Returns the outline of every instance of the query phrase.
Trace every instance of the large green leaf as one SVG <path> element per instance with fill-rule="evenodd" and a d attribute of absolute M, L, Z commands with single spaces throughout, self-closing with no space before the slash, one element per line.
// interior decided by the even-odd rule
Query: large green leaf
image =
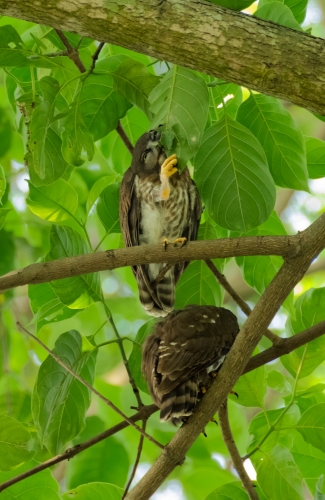
<path fill-rule="evenodd" d="M 69 461 L 67 467 L 67 488 L 75 488 L 82 484 L 100 481 L 109 483 L 113 481 L 118 486 L 124 486 L 128 474 L 129 464 L 129 460 L 128 455 L 123 445 L 114 437 L 102 441 L 89 448 Z M 83 442 L 104 431 L 106 427 L 103 421 L 96 416 L 86 417 L 86 426 L 82 433 L 76 438 L 76 442 Z"/>
<path fill-rule="evenodd" d="M 310 289 L 298 298 L 295 303 L 295 319 L 292 318 L 287 320 L 287 329 L 292 334 L 296 334 L 324 320 L 325 320 L 325 288 L 319 288 L 317 289 Z M 302 378 L 311 374 L 325 359 L 325 338 L 322 336 L 309 343 L 280 358 L 282 363 L 289 372 L 295 377 L 299 369 L 300 370 L 299 377 Z"/>
<path fill-rule="evenodd" d="M 296 189 L 308 190 L 307 177 L 306 155 L 303 135 L 295 123 L 290 114 L 277 99 L 259 94 L 251 94 L 249 98 L 240 106 L 237 116 L 237 121 L 246 126 L 255 136 L 263 147 L 268 160 L 270 170 L 276 184 L 280 186 Z M 281 6 L 278 2 L 274 3 Z"/>
<path fill-rule="evenodd" d="M 292 455 L 288 449 L 283 446 L 278 445 L 272 450 L 266 453 L 263 453 L 263 458 L 257 471 L 257 481 L 263 492 L 267 498 L 274 499 L 303 500 L 302 478 L 300 472 L 293 459 Z"/>
<path fill-rule="evenodd" d="M 259 0 L 258 7 L 260 8 L 269 3 L 276 1 L 281 3 L 285 5 L 290 8 L 290 9 L 298 23 L 302 23 L 304 20 L 306 15 L 307 7 L 308 0 Z"/>
<path fill-rule="evenodd" d="M 311 137 L 306 137 L 305 139 L 307 159 L 307 165 L 309 176 L 310 178 L 315 179 L 325 177 L 325 142 L 317 138 Z"/>
<path fill-rule="evenodd" d="M 89 273 L 89 274 L 57 280 L 50 283 L 55 293 L 63 304 L 67 305 L 70 309 L 82 309 L 87 307 L 94 302 L 102 300 L 99 273 Z M 85 240 L 78 233 L 68 226 L 52 226 L 50 236 L 51 251 L 44 257 L 47 261 L 52 260 L 89 253 L 90 251 L 89 247 Z"/>
<path fill-rule="evenodd" d="M 0 26 L 0 67 L 18 67 L 25 66 L 29 65 L 28 59 L 24 54 L 23 43 L 18 33 L 11 25 Z"/>
<path fill-rule="evenodd" d="M 161 78 L 149 72 L 148 68 L 142 63 L 123 54 L 118 54 L 103 60 L 96 66 L 96 71 L 104 69 L 112 75 L 114 82 L 115 90 L 133 104 L 137 106 L 151 119 L 153 114 L 150 111 L 150 104 L 148 98 L 149 94 L 160 81 Z"/>
<path fill-rule="evenodd" d="M 30 135 L 28 144 L 29 146 L 29 153 L 26 157 L 33 184 L 39 185 L 44 184 L 51 184 L 62 176 L 67 168 L 67 164 L 62 155 L 61 150 L 61 138 L 57 131 L 53 126 L 53 117 L 55 109 L 55 100 L 59 90 L 59 83 L 51 77 L 48 76 L 43 78 L 39 81 L 39 87 L 42 93 L 43 99 L 33 112 L 29 126 Z"/>
<path fill-rule="evenodd" d="M 311 445 L 306 443 L 303 439 L 300 433 L 295 440 L 294 445 L 292 449 L 292 454 L 297 465 L 311 492 L 315 490 L 316 483 L 321 474 L 323 474 L 325 470 L 325 454 L 321 451 Z"/>
<path fill-rule="evenodd" d="M 209 86 L 210 105 L 209 106 L 209 118 L 208 122 L 209 126 L 220 120 L 224 114 L 224 109 L 226 109 L 227 116 L 235 120 L 238 109 L 242 101 L 242 88 L 236 84 L 224 82 L 208 76 L 207 82 L 208 81 L 210 85 L 217 84 L 214 86 Z"/>
<path fill-rule="evenodd" d="M 98 179 L 92 186 L 89 192 L 89 193 L 86 205 L 86 210 L 88 214 L 92 209 L 94 205 L 98 199 L 103 190 L 108 186 L 112 184 L 117 176 L 107 175 Z"/>
<path fill-rule="evenodd" d="M 325 446 L 325 403 L 321 403 L 311 407 L 305 412 L 302 415 L 300 419 L 295 426 L 295 427 L 301 434 L 306 442 L 319 449 L 324 452 Z"/>
<path fill-rule="evenodd" d="M 192 71 L 175 65 L 164 77 L 160 83 L 154 88 L 149 97 L 151 104 L 151 110 L 155 116 L 152 123 L 152 128 L 156 128 L 160 125 L 164 125 L 167 130 L 173 132 L 174 138 L 170 150 L 177 155 L 180 167 L 184 166 L 188 160 L 194 156 L 199 146 L 201 139 L 207 120 L 209 108 L 209 97 L 207 85 L 203 79 Z"/>
<path fill-rule="evenodd" d="M 34 389 L 32 400 L 32 408 L 34 419 L 41 441 L 52 454 L 60 453 L 65 445 L 78 434 L 85 427 L 85 414 L 90 404 L 90 391 L 52 358 L 49 355 L 40 367 Z M 61 334 L 55 344 L 53 353 L 91 385 L 93 384 L 97 351 L 82 351 L 83 343 L 81 334 L 75 330 Z"/>
<path fill-rule="evenodd" d="M 269 2 L 262 6 L 258 8 L 254 15 L 258 18 L 274 22 L 278 24 L 295 30 L 302 31 L 303 30 L 295 18 L 291 10 L 288 6 L 281 3 L 275 0 L 276 1 Z"/>
<path fill-rule="evenodd" d="M 247 494 L 243 488 L 240 482 L 234 482 L 232 483 L 228 483 L 216 489 L 209 494 L 204 500 L 250 500 Z"/>
<path fill-rule="evenodd" d="M 105 188 L 99 196 L 99 200 L 97 206 L 97 213 L 102 223 L 106 230 L 107 234 L 112 233 L 117 233 L 121 232 L 119 218 L 119 189 L 120 185 L 117 183 L 111 184 Z"/>
<path fill-rule="evenodd" d="M 237 403 L 244 406 L 251 407 L 257 407 L 264 408 L 264 397 L 265 397 L 267 388 L 266 383 L 266 376 L 265 367 L 263 366 L 241 376 L 237 382 L 233 390 L 238 394 L 238 398 L 234 395 L 230 397 Z M 259 352 L 258 351 L 253 353 L 256 354 Z"/>
<path fill-rule="evenodd" d="M 130 105 L 125 98 L 118 94 L 114 88 L 113 78 L 107 73 L 102 75 L 90 75 L 83 83 L 79 98 L 80 113 L 88 131 L 92 134 L 95 141 L 99 140 L 117 127 L 118 122 L 126 113 Z M 100 63 L 98 63 L 97 69 L 100 69 Z"/>
<path fill-rule="evenodd" d="M 8 471 L 19 466 L 19 465 L 32 459 L 34 452 L 29 451 L 27 447 L 28 442 L 31 438 L 30 434 L 25 427 L 25 426 L 13 418 L 4 413 L 0 414 L 0 471 Z"/>
<path fill-rule="evenodd" d="M 80 500 L 120 500 L 123 494 L 123 491 L 124 490 L 113 484 L 97 482 L 79 486 L 78 488 L 69 491 L 64 494 L 62 498 L 65 500 L 71 500 L 75 499 Z"/>
<path fill-rule="evenodd" d="M 198 152 L 194 160 L 195 170 L 195 178 L 201 196 L 210 216 L 222 227 L 239 231 L 247 231 L 262 224 L 269 216 L 274 206 L 275 200 L 275 187 L 267 166 L 267 161 L 263 150 L 259 143 L 250 131 L 240 124 L 225 116 L 225 117 L 205 132 Z"/>
<path fill-rule="evenodd" d="M 75 190 L 69 183 L 62 179 L 60 179 L 48 186 L 41 186 L 37 187 L 30 183 L 29 184 L 30 191 L 29 196 L 26 201 L 31 211 L 41 218 L 53 222 L 60 222 L 72 216 L 76 211 L 78 204 L 78 196 Z"/>
<path fill-rule="evenodd" d="M 229 8 L 235 10 L 242 10 L 246 8 L 252 4 L 254 2 L 251 0 L 209 0 L 210 2 L 223 7 Z"/>
<path fill-rule="evenodd" d="M 148 321 L 143 325 L 140 328 L 137 333 L 135 340 L 136 343 L 133 344 L 133 348 L 129 358 L 129 367 L 136 384 L 139 389 L 145 393 L 149 394 L 147 384 L 143 376 L 141 371 L 142 349 L 141 347 L 145 340 L 147 336 L 151 334 L 153 330 L 153 327 L 156 322 L 157 321 L 153 319 Z"/>
<path fill-rule="evenodd" d="M 59 485 L 57 481 L 53 477 L 50 469 L 46 469 L 23 480 L 11 486 L 7 489 L 1 492 L 1 500 L 61 500 Z M 25 472 L 39 464 L 39 463 L 34 460 L 8 473 L 0 473 L 0 481 L 1 483 L 10 479 L 17 475 Z"/>
<path fill-rule="evenodd" d="M 5 223 L 6 219 L 6 218 L 8 214 L 12 209 L 8 209 L 0 208 L 0 231 Z"/>

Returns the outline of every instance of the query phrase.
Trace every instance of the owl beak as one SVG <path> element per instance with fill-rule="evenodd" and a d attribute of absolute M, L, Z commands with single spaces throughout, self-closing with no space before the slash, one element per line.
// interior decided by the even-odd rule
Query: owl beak
<path fill-rule="evenodd" d="M 150 133 L 150 137 L 151 141 L 155 142 L 160 140 L 161 136 L 161 132 L 160 132 L 156 130 L 151 130 Z"/>

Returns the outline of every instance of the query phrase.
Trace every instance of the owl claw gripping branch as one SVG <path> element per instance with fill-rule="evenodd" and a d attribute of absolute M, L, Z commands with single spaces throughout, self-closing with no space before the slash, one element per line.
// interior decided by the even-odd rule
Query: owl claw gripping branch
<path fill-rule="evenodd" d="M 126 247 L 150 244 L 162 244 L 167 245 L 169 241 L 183 244 L 187 241 L 196 240 L 202 211 L 202 206 L 196 186 L 192 180 L 187 166 L 180 172 L 177 168 L 177 159 L 176 155 L 167 156 L 163 147 L 160 143 L 161 131 L 152 130 L 139 138 L 134 149 L 131 166 L 125 173 L 121 184 L 120 199 L 120 219 L 122 232 Z M 164 317 L 174 309 L 175 285 L 189 263 L 183 262 L 174 265 L 166 272 L 162 280 L 154 285 L 156 279 L 165 264 L 151 264 L 135 266 L 132 269 L 138 284 L 140 300 L 147 313 L 156 317 Z"/>

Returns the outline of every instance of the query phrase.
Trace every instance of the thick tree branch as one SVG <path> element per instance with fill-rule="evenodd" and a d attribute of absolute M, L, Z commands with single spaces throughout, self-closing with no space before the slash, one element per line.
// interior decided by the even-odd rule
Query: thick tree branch
<path fill-rule="evenodd" d="M 53 466 L 65 460 L 69 460 L 78 454 L 124 429 L 130 425 L 127 421 L 123 421 L 115 426 L 72 448 L 68 449 L 63 453 L 52 458 L 17 476 L 12 478 L 4 483 L 0 484 L 0 492 L 17 483 L 48 468 Z M 154 413 L 159 409 L 154 405 L 150 405 L 142 408 L 140 411 L 129 418 L 133 423 L 142 419 L 145 421 Z"/>
<path fill-rule="evenodd" d="M 243 462 L 241 457 L 236 446 L 230 427 L 228 413 L 227 404 L 227 400 L 225 400 L 219 409 L 218 416 L 219 414 L 219 421 L 224 441 L 227 447 L 234 466 L 242 482 L 243 486 L 246 490 L 249 496 L 250 500 L 260 500 L 255 489 L 254 485 L 250 479 L 243 465 Z"/>
<path fill-rule="evenodd" d="M 325 246 L 325 214 L 324 214 L 306 230 L 301 233 L 300 248 L 296 255 L 286 259 L 282 267 L 265 291 L 239 333 L 232 348 L 209 390 L 198 406 L 196 411 L 176 434 L 168 445 L 164 449 L 160 456 L 151 468 L 127 496 L 126 500 L 148 500 L 157 489 L 173 470 L 176 466 L 182 463 L 186 453 L 200 434 L 202 430 L 219 408 L 244 370 L 254 349 L 258 343 L 263 333 L 290 292 L 303 276 L 312 261 Z"/>
<path fill-rule="evenodd" d="M 67 50 L 67 54 L 68 56 L 74 63 L 81 73 L 83 73 L 87 71 L 79 55 L 79 53 L 77 49 L 71 46 L 70 42 L 69 41 L 65 35 L 60 29 L 56 29 L 55 31 L 65 46 Z"/>
<path fill-rule="evenodd" d="M 266 21 L 217 6 L 204 0 L 175 0 L 171 1 L 151 0 L 131 0 L 127 2 L 98 0 L 86 0 L 81 3 L 70 0 L 38 2 L 31 0 L 0 0 L 0 14 L 51 26 L 57 29 L 69 31 L 101 41 L 115 44 L 212 75 L 291 102 L 321 114 L 325 114 L 325 95 L 324 91 L 325 71 L 325 40 Z"/>
<path fill-rule="evenodd" d="M 237 304 L 247 317 L 251 313 L 251 309 L 247 303 L 242 299 L 232 287 L 227 280 L 225 276 L 221 273 L 210 259 L 205 261 L 205 262 L 209 268 L 216 278 L 218 282 L 228 293 Z M 275 345 L 281 343 L 282 339 L 271 331 L 268 328 L 263 334 Z"/>
<path fill-rule="evenodd" d="M 221 239 L 190 242 L 181 248 L 170 245 L 165 249 L 162 245 L 147 245 L 88 254 L 40 263 L 33 264 L 21 270 L 11 272 L 0 278 L 0 293 L 8 289 L 27 284 L 36 284 L 73 276 L 99 271 L 116 269 L 121 267 L 152 263 L 172 263 L 195 260 L 254 255 L 279 255 L 283 256 L 294 255 L 299 251 L 302 232 L 294 236 L 265 236 Z"/>

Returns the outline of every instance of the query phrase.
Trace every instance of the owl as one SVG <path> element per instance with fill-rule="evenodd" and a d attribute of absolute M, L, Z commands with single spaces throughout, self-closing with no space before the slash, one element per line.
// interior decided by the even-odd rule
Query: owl
<path fill-rule="evenodd" d="M 142 371 L 155 404 L 160 408 L 160 417 L 162 421 L 170 421 L 176 425 L 186 420 L 192 413 L 198 401 L 199 393 L 204 393 L 214 373 L 219 369 L 236 338 L 239 328 L 236 316 L 231 311 L 220 307 L 191 305 L 182 310 L 174 311 L 155 325 L 153 333 L 145 339 L 142 350 Z"/>
<path fill-rule="evenodd" d="M 131 165 L 125 173 L 121 184 L 119 210 L 121 229 L 126 247 L 153 244 L 160 244 L 165 245 L 169 242 L 182 242 L 196 240 L 202 211 L 201 201 L 195 184 L 191 177 L 187 167 L 178 172 L 176 154 L 167 158 L 164 148 L 160 145 L 161 133 L 157 130 L 151 130 L 140 137 L 135 146 Z M 132 269 L 138 284 L 140 301 L 148 314 L 157 317 L 164 317 L 174 309 L 175 293 L 175 285 L 189 263 L 185 262 L 173 265 L 166 273 L 161 281 L 155 284 L 155 280 L 165 264 L 150 264 L 135 266 Z"/>

